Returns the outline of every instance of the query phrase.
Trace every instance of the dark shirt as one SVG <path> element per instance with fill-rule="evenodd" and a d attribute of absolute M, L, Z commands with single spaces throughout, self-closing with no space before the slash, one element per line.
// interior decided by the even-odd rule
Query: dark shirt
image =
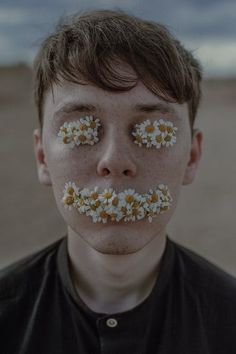
<path fill-rule="evenodd" d="M 139 354 L 236 354 L 236 280 L 199 256 L 172 241 L 168 237 L 159 275 L 151 293 L 143 302 L 131 310 L 111 315 L 95 313 L 86 306 L 75 291 L 70 275 L 70 266 L 67 249 L 67 238 L 65 237 L 33 255 L 8 267 L 0 272 L 0 354 L 7 354 Z"/>

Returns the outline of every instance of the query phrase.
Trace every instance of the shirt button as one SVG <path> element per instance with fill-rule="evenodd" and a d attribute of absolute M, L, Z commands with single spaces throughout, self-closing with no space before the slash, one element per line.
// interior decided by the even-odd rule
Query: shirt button
<path fill-rule="evenodd" d="M 118 323 L 116 319 L 112 318 L 108 318 L 106 322 L 107 326 L 112 328 L 116 327 Z"/>

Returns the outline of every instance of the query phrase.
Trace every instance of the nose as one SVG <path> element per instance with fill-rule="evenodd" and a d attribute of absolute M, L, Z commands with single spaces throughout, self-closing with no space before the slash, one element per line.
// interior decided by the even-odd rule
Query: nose
<path fill-rule="evenodd" d="M 104 150 L 101 154 L 101 157 L 97 165 L 97 174 L 102 177 L 110 176 L 111 177 L 120 177 L 125 176 L 132 177 L 136 176 L 137 172 L 137 167 L 132 156 L 130 149 L 130 142 L 125 140 L 124 138 L 115 137 L 114 134 L 108 140 L 104 146 Z"/>

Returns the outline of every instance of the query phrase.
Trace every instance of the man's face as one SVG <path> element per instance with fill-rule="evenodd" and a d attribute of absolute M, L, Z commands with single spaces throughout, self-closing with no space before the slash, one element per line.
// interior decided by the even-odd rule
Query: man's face
<path fill-rule="evenodd" d="M 150 92 L 141 82 L 134 88 L 127 92 L 115 93 L 105 91 L 92 85 L 82 85 L 65 82 L 60 86 L 55 86 L 53 96 L 50 91 L 46 95 L 44 109 L 44 124 L 42 137 L 35 130 L 35 147 L 40 183 L 52 185 L 53 190 L 58 208 L 68 227 L 80 236 L 93 248 L 102 253 L 117 254 L 126 254 L 135 252 L 141 249 L 155 237 L 159 235 L 164 235 L 166 227 L 174 211 L 182 184 L 192 183 L 200 154 L 201 133 L 191 141 L 191 135 L 187 108 L 186 104 L 167 103 Z M 90 217 L 78 213 L 77 209 L 69 210 L 65 209 L 62 201 L 64 186 L 67 181 L 74 181 L 79 187 L 93 189 L 96 185 L 101 190 L 108 188 L 114 188 L 118 193 L 130 188 L 141 194 L 145 193 L 162 183 L 168 186 L 173 202 L 170 210 L 154 218 L 151 224 L 146 218 L 135 222 L 111 221 L 104 223 L 94 223 Z M 173 146 L 158 148 L 135 145 L 132 133 L 135 125 L 143 122 L 148 119 L 152 122 L 162 119 L 172 122 L 178 129 L 176 133 L 177 141 Z M 89 114 L 99 119 L 101 125 L 98 135 L 99 141 L 93 145 L 80 145 L 72 148 L 60 141 L 57 135 L 63 123 L 75 121 Z"/>

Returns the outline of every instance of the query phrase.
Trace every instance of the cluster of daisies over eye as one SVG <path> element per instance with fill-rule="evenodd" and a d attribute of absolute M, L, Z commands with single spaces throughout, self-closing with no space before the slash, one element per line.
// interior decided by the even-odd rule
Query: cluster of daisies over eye
<path fill-rule="evenodd" d="M 66 144 L 71 147 L 73 147 L 76 145 L 83 145 L 87 144 L 89 145 L 93 145 L 99 141 L 98 136 L 98 129 L 101 125 L 99 119 L 96 119 L 92 116 L 85 116 L 76 121 L 68 122 L 64 122 L 63 126 L 61 126 L 59 131 L 58 136 L 64 144 Z"/>
<path fill-rule="evenodd" d="M 66 209 L 72 210 L 74 208 L 81 214 L 91 217 L 94 223 L 99 222 L 105 223 L 108 221 L 116 221 L 118 222 L 122 220 L 126 222 L 140 220 L 147 217 L 150 223 L 152 219 L 158 215 L 163 213 L 169 209 L 172 201 L 172 199 L 168 189 L 164 184 L 160 184 L 154 189 L 150 189 L 148 193 L 142 194 L 137 193 L 134 189 L 128 189 L 117 194 L 113 188 L 106 189 L 101 192 L 98 191 L 98 186 L 93 189 L 84 188 L 80 189 L 74 182 L 69 182 L 65 184 L 62 201 Z"/>
<path fill-rule="evenodd" d="M 139 124 L 135 124 L 132 134 L 134 137 L 134 143 L 141 147 L 144 144 L 147 148 L 154 147 L 158 149 L 163 146 L 168 147 L 174 145 L 176 142 L 176 132 L 178 128 L 174 126 L 172 122 L 161 119 L 153 121 L 152 123 L 149 119 Z M 100 120 L 96 119 L 92 116 L 85 116 L 76 121 L 68 122 L 64 122 L 63 126 L 61 126 L 59 131 L 58 136 L 64 144 L 66 144 L 71 147 L 73 147 L 76 145 L 93 145 L 99 141 L 98 134 L 98 130 L 101 125 Z"/>
<path fill-rule="evenodd" d="M 170 147 L 176 143 L 176 132 L 178 128 L 174 126 L 172 122 L 161 119 L 160 120 L 156 120 L 152 123 L 149 119 L 143 122 L 143 123 L 135 125 L 135 131 L 131 133 L 135 138 L 134 142 L 140 146 L 145 145 L 149 148 L 153 146 L 158 149 L 162 146 Z"/>

